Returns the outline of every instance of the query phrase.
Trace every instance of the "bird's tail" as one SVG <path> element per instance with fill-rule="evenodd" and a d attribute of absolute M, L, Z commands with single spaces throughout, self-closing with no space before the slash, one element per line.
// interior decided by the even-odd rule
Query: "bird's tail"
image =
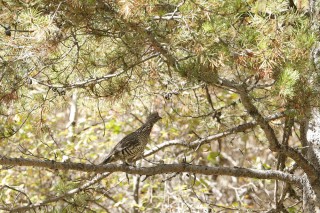
<path fill-rule="evenodd" d="M 105 164 L 109 163 L 113 161 L 113 156 L 111 156 L 113 155 L 109 156 L 101 163 L 99 164 Z"/>

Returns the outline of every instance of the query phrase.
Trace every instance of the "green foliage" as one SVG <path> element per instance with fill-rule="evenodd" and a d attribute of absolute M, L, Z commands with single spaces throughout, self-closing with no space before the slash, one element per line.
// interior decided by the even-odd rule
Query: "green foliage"
<path fill-rule="evenodd" d="M 295 86 L 299 79 L 299 72 L 290 68 L 285 68 L 281 73 L 279 79 L 277 83 L 277 86 L 279 91 L 279 95 L 288 98 L 286 97 L 291 98 L 295 95 L 294 90 L 295 90 Z"/>
<path fill-rule="evenodd" d="M 216 164 L 217 163 L 217 159 L 216 158 L 220 156 L 220 153 L 218 152 L 210 152 L 207 157 L 207 160 L 213 164 Z"/>
<path fill-rule="evenodd" d="M 213 26 L 212 26 L 210 22 L 206 22 L 202 24 L 202 27 L 205 33 L 206 32 L 210 33 L 214 32 Z"/>
<path fill-rule="evenodd" d="M 105 128 L 108 130 L 111 130 L 113 133 L 118 134 L 121 132 L 121 127 L 122 123 L 117 123 L 116 120 L 111 120 L 105 124 Z"/>
<path fill-rule="evenodd" d="M 298 211 L 299 211 L 296 207 L 292 206 L 294 207 L 291 207 L 287 209 L 289 213 L 294 213 Z"/>

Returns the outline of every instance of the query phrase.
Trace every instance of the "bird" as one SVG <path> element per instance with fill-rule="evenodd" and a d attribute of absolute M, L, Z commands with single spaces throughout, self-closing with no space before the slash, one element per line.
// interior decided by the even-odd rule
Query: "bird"
<path fill-rule="evenodd" d="M 101 164 L 105 164 L 121 160 L 123 163 L 128 164 L 136 161 L 142 157 L 145 148 L 149 140 L 151 131 L 154 124 L 161 119 L 163 119 L 159 116 L 158 112 L 152 112 L 147 118 L 145 123 L 139 128 L 135 131 L 131 133 L 126 136 L 116 144 L 114 148 L 113 148 L 105 159 Z"/>

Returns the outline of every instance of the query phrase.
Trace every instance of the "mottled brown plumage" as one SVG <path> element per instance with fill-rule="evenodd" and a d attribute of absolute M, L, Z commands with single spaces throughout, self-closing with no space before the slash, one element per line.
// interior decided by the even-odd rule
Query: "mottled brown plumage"
<path fill-rule="evenodd" d="M 155 112 L 151 114 L 150 114 L 147 119 L 146 121 L 140 128 L 126 136 L 120 141 L 118 143 L 111 151 L 104 161 L 100 164 L 104 164 L 120 160 L 127 163 L 129 162 L 133 162 L 139 159 L 142 155 L 146 145 L 148 143 L 149 139 L 150 133 L 154 124 L 159 120 L 161 119 L 161 118 L 158 113 L 159 112 Z"/>

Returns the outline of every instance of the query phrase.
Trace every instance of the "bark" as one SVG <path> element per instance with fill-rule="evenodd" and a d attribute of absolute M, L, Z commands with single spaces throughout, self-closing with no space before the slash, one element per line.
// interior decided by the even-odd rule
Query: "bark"
<path fill-rule="evenodd" d="M 308 149 L 307 155 L 309 160 L 314 164 L 318 171 L 320 171 L 320 123 L 320 114 L 318 109 L 313 109 L 312 112 L 312 117 L 309 121 L 307 128 L 307 151 Z"/>
<path fill-rule="evenodd" d="M 319 109 L 315 108 L 311 110 L 311 117 L 304 128 L 307 128 L 306 134 L 307 144 L 306 151 L 309 162 L 313 164 L 318 171 L 320 171 L 320 149 L 319 151 L 320 145 L 320 116 Z M 313 180 L 308 176 L 304 182 L 304 191 L 303 189 L 304 194 L 303 199 L 304 203 L 304 207 L 308 207 L 305 212 L 313 212 L 311 206 L 316 206 L 320 207 L 320 183 L 319 179 Z"/>
<path fill-rule="evenodd" d="M 161 174 L 172 173 L 190 173 L 206 175 L 223 175 L 239 177 L 244 177 L 262 179 L 266 179 L 279 180 L 298 185 L 301 185 L 301 178 L 298 176 L 279 171 L 269 170 L 265 171 L 263 170 L 242 168 L 238 167 L 213 167 L 198 165 L 193 165 L 184 163 L 180 164 L 162 164 L 150 167 L 137 167 L 133 166 L 112 164 L 102 165 L 98 165 L 79 163 L 64 162 L 60 162 L 45 160 L 32 159 L 16 158 L 12 158 L 2 157 L 0 160 L 0 165 L 7 166 L 20 166 L 41 168 L 45 168 L 55 170 L 71 170 L 87 172 L 103 173 L 108 172 L 124 172 L 128 174 L 148 175 L 149 176 Z"/>
<path fill-rule="evenodd" d="M 304 134 L 300 136 L 303 140 L 303 145 L 306 145 L 306 151 L 305 151 L 308 161 L 315 167 L 317 171 L 320 171 L 320 151 L 319 153 L 320 141 L 319 137 L 320 135 L 320 115 L 318 107 L 313 107 L 313 100 L 310 99 L 305 110 L 305 118 L 302 124 L 300 132 Z M 305 212 L 315 212 L 315 208 L 320 206 L 320 183 L 319 178 L 314 180 L 308 175 L 304 178 L 303 185 L 303 204 Z M 311 74 L 310 83 L 313 87 L 312 89 L 317 93 L 319 92 L 319 85 L 318 81 L 320 68 L 320 42 L 316 42 L 313 47 L 311 51 L 311 62 L 313 63 L 313 67 L 310 67 L 312 75 Z M 319 33 L 319 16 L 320 2 L 315 0 L 309 0 L 309 11 L 311 19 L 312 27 L 315 31 L 315 33 Z"/>

